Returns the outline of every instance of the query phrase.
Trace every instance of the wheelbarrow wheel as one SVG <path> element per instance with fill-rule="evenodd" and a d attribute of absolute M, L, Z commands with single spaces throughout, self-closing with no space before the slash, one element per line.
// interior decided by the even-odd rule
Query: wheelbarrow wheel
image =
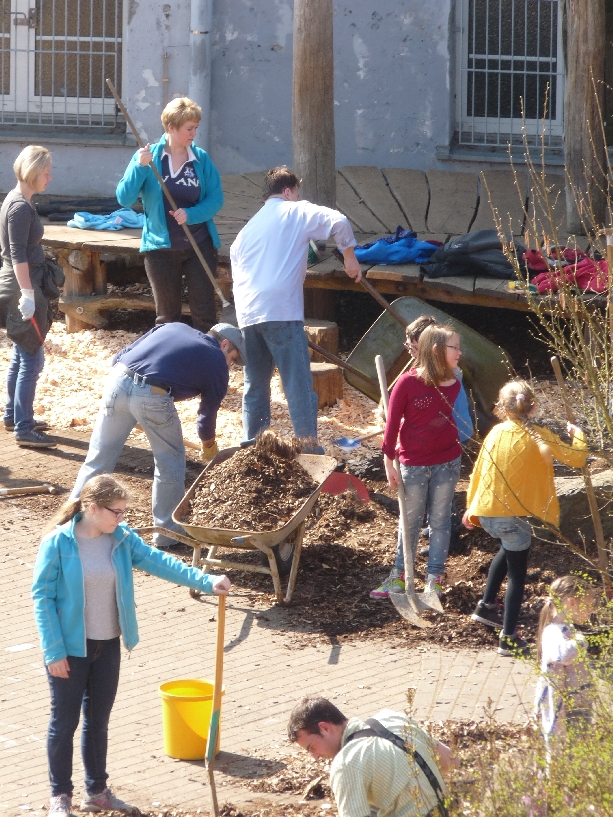
<path fill-rule="evenodd" d="M 295 537 L 291 537 L 272 548 L 277 567 L 280 577 L 284 578 L 290 574 L 295 548 Z M 261 561 L 263 565 L 268 566 L 269 562 L 266 554 L 261 553 Z"/>

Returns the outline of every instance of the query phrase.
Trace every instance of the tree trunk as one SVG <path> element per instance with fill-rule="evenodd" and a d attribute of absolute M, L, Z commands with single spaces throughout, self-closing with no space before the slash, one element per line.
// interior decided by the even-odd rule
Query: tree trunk
<path fill-rule="evenodd" d="M 574 189 L 574 194 L 568 179 L 566 183 L 566 207 L 568 232 L 576 234 L 605 224 L 606 202 L 606 150 L 602 120 L 604 100 L 604 64 L 606 40 L 605 27 L 605 0 L 565 0 L 566 51 L 566 73 L 564 142 L 566 170 Z"/>
<path fill-rule="evenodd" d="M 333 0 L 294 0 L 293 84 L 292 139 L 294 172 L 302 179 L 301 198 L 329 207 L 336 208 L 334 105 L 333 12 Z"/>

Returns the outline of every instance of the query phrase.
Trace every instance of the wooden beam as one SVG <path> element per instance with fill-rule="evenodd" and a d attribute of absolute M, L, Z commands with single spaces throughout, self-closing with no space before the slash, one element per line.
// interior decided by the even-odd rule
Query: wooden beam
<path fill-rule="evenodd" d="M 448 303 L 457 303 L 477 306 L 494 307 L 510 309 L 526 312 L 531 310 L 524 298 L 516 300 L 497 297 L 490 297 L 486 295 L 446 291 L 442 288 L 434 290 L 420 282 L 410 281 L 406 282 L 384 279 L 380 280 L 374 279 L 369 275 L 368 279 L 376 288 L 379 293 L 398 296 L 407 295 L 430 301 Z M 304 284 L 306 289 L 317 288 L 333 290 L 363 291 L 361 285 L 356 284 L 347 277 L 333 274 L 328 277 L 310 280 L 308 274 Z"/>
<path fill-rule="evenodd" d="M 155 303 L 152 296 L 107 296 L 73 297 L 66 291 L 58 304 L 58 308 L 66 314 L 67 329 L 69 333 L 92 328 L 104 328 L 108 322 L 107 317 L 102 313 L 109 310 L 118 309 L 127 309 L 155 311 Z M 189 304 L 183 303 L 181 309 L 182 314 L 190 315 Z"/>
<path fill-rule="evenodd" d="M 333 7 L 333 0 L 294 0 L 293 80 L 292 129 L 293 169 L 302 180 L 301 194 L 303 198 L 328 207 L 336 207 L 334 107 Z"/>
<path fill-rule="evenodd" d="M 607 169 L 603 124 L 606 29 L 605 0 L 565 0 L 566 60 L 567 72 L 565 89 L 564 132 L 565 160 L 568 178 L 566 185 L 566 225 L 570 234 L 582 233 L 586 221 L 588 229 L 605 224 Z M 575 188 L 574 196 L 571 186 Z"/>

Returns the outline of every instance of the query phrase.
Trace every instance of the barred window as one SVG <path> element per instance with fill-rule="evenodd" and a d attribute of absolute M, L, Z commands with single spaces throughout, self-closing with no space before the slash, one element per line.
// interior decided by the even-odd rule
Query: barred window
<path fill-rule="evenodd" d="M 561 41 L 561 12 L 558 0 L 457 0 L 458 59 L 459 63 L 457 96 L 458 140 L 461 144 L 503 145 L 522 143 L 523 118 L 529 143 L 537 144 L 543 135 L 547 146 L 561 145 L 563 122 L 564 75 Z"/>
<path fill-rule="evenodd" d="M 63 128 L 124 129 L 118 120 L 115 102 L 105 82 L 109 76 L 119 90 L 121 85 L 122 0 L 0 0 L 1 19 L 0 66 L 0 82 L 1 94 L 0 125 L 21 124 L 59 126 Z"/>

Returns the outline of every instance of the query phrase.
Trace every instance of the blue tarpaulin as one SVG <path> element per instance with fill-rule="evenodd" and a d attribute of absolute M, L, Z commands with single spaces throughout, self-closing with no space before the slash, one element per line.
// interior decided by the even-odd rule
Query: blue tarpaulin
<path fill-rule="evenodd" d="M 387 265 L 391 264 L 412 263 L 419 264 L 427 262 L 438 247 L 430 243 L 418 240 L 415 232 L 406 230 L 399 225 L 393 235 L 385 236 L 376 241 L 355 247 L 355 255 L 360 263 L 367 263 Z"/>

